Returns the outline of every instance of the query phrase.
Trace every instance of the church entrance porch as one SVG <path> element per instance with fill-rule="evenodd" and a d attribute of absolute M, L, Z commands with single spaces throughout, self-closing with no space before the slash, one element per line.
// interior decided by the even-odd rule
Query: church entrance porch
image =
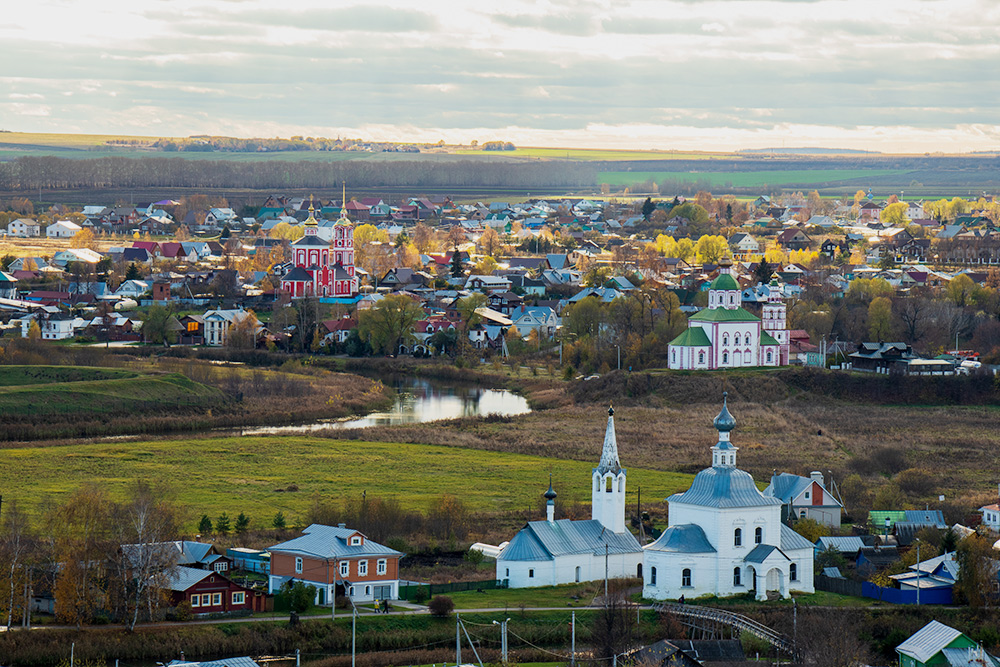
<path fill-rule="evenodd" d="M 778 593 L 782 598 L 789 597 L 785 584 L 785 574 L 778 568 L 776 567 L 769 570 L 766 576 L 766 585 L 765 598 L 767 593 L 774 592 Z"/>

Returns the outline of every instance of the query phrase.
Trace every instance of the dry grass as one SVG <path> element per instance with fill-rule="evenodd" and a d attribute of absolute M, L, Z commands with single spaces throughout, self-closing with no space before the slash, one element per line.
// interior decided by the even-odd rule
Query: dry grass
<path fill-rule="evenodd" d="M 18 238 L 14 237 L 0 237 L 0 257 L 11 255 L 17 257 L 52 257 L 56 252 L 76 247 L 71 238 L 60 238 L 52 239 L 45 237 Z M 134 239 L 130 237 L 107 237 L 97 236 L 94 249 L 100 252 L 107 252 L 111 247 L 124 245 L 131 246 Z"/>

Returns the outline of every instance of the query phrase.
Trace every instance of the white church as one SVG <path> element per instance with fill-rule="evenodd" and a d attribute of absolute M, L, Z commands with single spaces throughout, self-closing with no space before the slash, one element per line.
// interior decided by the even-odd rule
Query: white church
<path fill-rule="evenodd" d="M 789 332 L 786 326 L 786 306 L 777 287 L 773 281 L 767 301 L 762 308 L 762 319 L 743 308 L 741 287 L 732 274 L 732 259 L 724 258 L 720 260 L 719 276 L 709 285 L 709 306 L 688 318 L 688 328 L 669 343 L 667 365 L 668 369 L 685 369 L 706 370 L 729 368 L 784 365 L 789 362 Z"/>
<path fill-rule="evenodd" d="M 736 468 L 737 448 L 730 441 L 730 432 L 735 428 L 735 420 L 728 409 L 724 392 L 724 406 L 714 421 L 719 440 L 712 448 L 712 466 L 698 473 L 687 491 L 669 497 L 668 526 L 656 541 L 644 547 L 644 597 L 659 600 L 699 597 L 703 595 L 730 596 L 753 591 L 757 600 L 764 600 L 771 591 L 787 599 L 793 591 L 813 593 L 813 545 L 781 521 L 782 502 L 777 498 L 763 495 L 757 488 L 750 474 Z"/>
<path fill-rule="evenodd" d="M 551 485 L 544 495 L 547 501 L 545 520 L 531 521 L 507 543 L 496 549 L 496 579 L 507 582 L 510 588 L 534 587 L 600 580 L 606 578 L 640 577 L 642 572 L 643 551 L 637 540 L 626 527 L 625 514 L 626 471 L 620 464 L 614 422 L 614 411 L 610 408 L 600 462 L 592 473 L 592 520 L 555 519 L 555 500 L 557 496 Z"/>

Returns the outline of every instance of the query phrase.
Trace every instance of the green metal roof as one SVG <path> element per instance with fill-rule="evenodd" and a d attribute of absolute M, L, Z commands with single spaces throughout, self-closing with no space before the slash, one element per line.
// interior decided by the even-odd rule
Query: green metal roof
<path fill-rule="evenodd" d="M 765 331 L 762 331 L 760 338 L 760 345 L 779 345 L 778 341 Z"/>
<path fill-rule="evenodd" d="M 689 321 L 722 322 L 757 322 L 761 319 L 741 307 L 735 309 L 715 308 L 704 309 L 689 318 Z"/>
<path fill-rule="evenodd" d="M 890 519 L 890 527 L 894 526 L 897 521 L 906 521 L 906 515 L 904 511 L 884 510 L 873 510 L 869 512 L 869 524 L 877 528 L 884 528 L 886 518 Z"/>
<path fill-rule="evenodd" d="M 721 274 L 715 279 L 714 279 L 710 285 L 709 289 L 714 290 L 739 290 L 740 288 L 738 283 L 730 274 Z"/>
<path fill-rule="evenodd" d="M 690 327 L 670 342 L 670 345 L 676 346 L 693 347 L 710 347 L 711 343 L 705 331 L 700 327 Z"/>

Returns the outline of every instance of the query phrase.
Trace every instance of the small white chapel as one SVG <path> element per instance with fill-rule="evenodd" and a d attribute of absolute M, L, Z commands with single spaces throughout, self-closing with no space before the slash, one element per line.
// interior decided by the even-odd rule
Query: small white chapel
<path fill-rule="evenodd" d="M 787 599 L 792 590 L 813 593 L 813 545 L 781 521 L 782 501 L 758 490 L 751 475 L 735 467 L 738 448 L 729 440 L 736 423 L 728 408 L 725 392 L 724 405 L 713 423 L 718 432 L 718 442 L 712 448 L 712 466 L 698 473 L 687 491 L 669 496 L 668 527 L 653 543 L 645 546 L 643 597 L 658 600 L 692 598 L 704 595 L 729 596 L 753 592 L 757 600 L 764 600 L 772 592 Z"/>
<path fill-rule="evenodd" d="M 600 580 L 605 578 L 642 577 L 643 549 L 626 526 L 625 511 L 626 470 L 620 464 L 614 422 L 614 409 L 609 407 L 607 424 L 601 457 L 598 466 L 592 470 L 592 520 L 555 519 L 555 500 L 557 495 L 551 484 L 546 492 L 546 520 L 530 521 L 507 543 L 499 547 L 496 559 L 496 578 L 512 588 L 534 587 Z"/>

